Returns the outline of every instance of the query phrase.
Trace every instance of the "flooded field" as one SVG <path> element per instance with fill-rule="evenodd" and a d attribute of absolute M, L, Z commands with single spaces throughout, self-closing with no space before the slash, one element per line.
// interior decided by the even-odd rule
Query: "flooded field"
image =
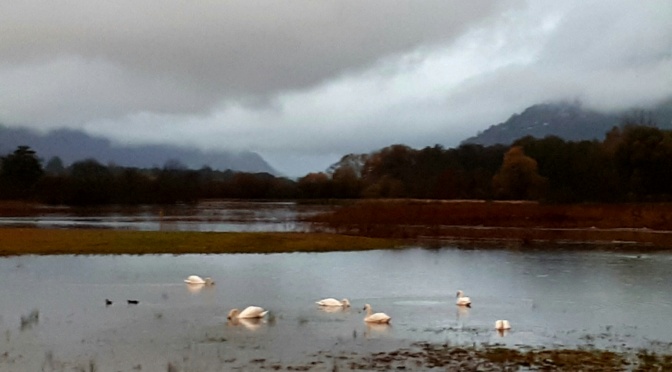
<path fill-rule="evenodd" d="M 466 250 L 448 247 L 432 250 L 418 248 L 393 251 L 276 254 L 116 256 L 21 256 L 0 259 L 0 351 L 0 370 L 77 370 L 210 371 L 276 369 L 294 366 L 318 370 L 347 369 L 347 358 L 354 354 L 370 355 L 424 342 L 466 347 L 499 344 L 515 349 L 581 347 L 627 352 L 642 348 L 668 354 L 672 352 L 672 297 L 670 293 L 672 255 L 665 253 L 648 254 L 537 250 L 525 252 L 506 250 Z M 226 318 L 229 309 L 257 305 L 271 311 L 264 321 L 231 323 Z M 390 325 L 367 326 L 363 321 L 365 302 L 393 317 Z M 348 298 L 353 306 L 345 311 L 325 312 L 313 303 L 324 297 Z M 212 277 L 217 283 L 211 287 L 190 287 L 182 281 L 190 274 Z M 474 301 L 471 309 L 455 307 L 455 292 L 461 288 Z M 493 329 L 496 319 L 509 319 L 513 328 L 502 335 Z"/>
<path fill-rule="evenodd" d="M 632 355 L 641 352 L 672 355 L 672 297 L 670 293 L 672 254 L 660 251 L 596 252 L 542 244 L 520 251 L 506 247 L 482 250 L 442 243 L 432 250 L 418 247 L 401 250 L 320 253 L 110 256 L 21 256 L 0 258 L 0 371 L 157 371 L 302 370 L 320 371 L 395 368 L 435 370 L 416 350 L 436 348 L 463 353 L 474 348 L 502 346 L 515 351 L 563 349 L 602 350 Z M 151 231 L 278 232 L 311 230 L 300 219 L 327 210 L 330 206 L 275 203 L 212 201 L 193 206 L 88 209 L 50 208 L 0 218 L 0 227 L 95 228 Z M 271 311 L 264 320 L 231 322 L 226 317 L 229 310 L 250 305 L 259 305 Z M 366 325 L 362 308 L 366 304 L 393 317 L 390 325 Z M 325 297 L 348 298 L 353 305 L 348 309 L 332 311 L 321 310 L 314 302 Z M 211 287 L 189 286 L 182 281 L 192 274 L 212 277 L 217 283 Z M 455 306 L 455 293 L 460 289 L 473 299 L 472 309 Z M 496 319 L 509 319 L 513 329 L 501 333 L 493 329 Z M 473 360 L 466 353 L 457 359 Z"/>
<path fill-rule="evenodd" d="M 318 205 L 304 205 L 293 202 L 266 202 L 222 201 L 218 200 L 201 202 L 196 205 L 124 207 L 88 208 L 48 207 L 33 209 L 28 213 L 21 215 L 0 217 L 0 226 L 9 227 L 70 228 L 91 228 L 124 229 L 147 231 L 199 231 L 226 232 L 303 231 L 308 229 L 308 225 L 300 222 L 300 218 L 326 211 L 329 207 Z"/>

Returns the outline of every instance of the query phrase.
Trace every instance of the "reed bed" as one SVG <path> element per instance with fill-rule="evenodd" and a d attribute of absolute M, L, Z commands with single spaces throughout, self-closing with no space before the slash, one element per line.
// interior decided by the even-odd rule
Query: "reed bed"
<path fill-rule="evenodd" d="M 436 238 L 491 241 L 512 240 L 527 243 L 538 241 L 565 242 L 592 242 L 641 243 L 652 246 L 672 248 L 672 204 L 597 204 L 575 205 L 550 205 L 533 202 L 450 201 L 410 200 L 366 200 L 335 209 L 331 212 L 312 217 L 310 221 L 338 233 L 383 238 L 411 239 L 424 238 Z"/>

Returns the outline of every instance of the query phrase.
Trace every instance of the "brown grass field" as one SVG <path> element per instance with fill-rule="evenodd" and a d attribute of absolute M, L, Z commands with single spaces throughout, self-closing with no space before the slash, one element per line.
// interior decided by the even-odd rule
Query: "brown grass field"
<path fill-rule="evenodd" d="M 225 253 L 272 253 L 342 251 L 384 249 L 402 247 L 404 243 L 397 240 L 350 236 L 321 233 L 226 233 L 204 232 L 179 232 L 73 229 L 4 228 L 0 228 L 0 256 L 35 254 L 40 255 L 75 254 L 202 254 Z"/>

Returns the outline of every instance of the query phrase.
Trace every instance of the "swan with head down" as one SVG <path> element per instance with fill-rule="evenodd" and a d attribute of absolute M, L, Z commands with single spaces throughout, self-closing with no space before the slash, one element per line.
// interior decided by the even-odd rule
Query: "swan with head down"
<path fill-rule="evenodd" d="M 235 308 L 230 310 L 228 314 L 227 319 L 232 320 L 239 319 L 262 318 L 269 312 L 258 306 L 249 306 L 241 311 Z"/>
<path fill-rule="evenodd" d="M 204 279 L 197 275 L 191 275 L 186 279 L 183 281 L 188 284 L 201 285 L 214 285 L 215 283 L 209 276 Z"/>
<path fill-rule="evenodd" d="M 327 298 L 316 302 L 317 305 L 324 307 L 341 307 L 345 308 L 350 307 L 350 303 L 348 299 L 346 298 L 345 298 L 341 300 L 340 301 L 334 298 Z"/>
<path fill-rule="evenodd" d="M 458 290 L 457 293 L 457 298 L 456 303 L 458 306 L 462 306 L 471 307 L 471 301 L 469 297 L 464 296 L 464 292 L 462 290 Z"/>
<path fill-rule="evenodd" d="M 376 313 L 372 313 L 372 309 L 370 305 L 369 304 L 365 304 L 364 310 L 366 310 L 366 315 L 364 319 L 365 322 L 370 323 L 386 324 L 390 322 L 391 318 L 391 317 L 384 313 L 380 312 Z"/>

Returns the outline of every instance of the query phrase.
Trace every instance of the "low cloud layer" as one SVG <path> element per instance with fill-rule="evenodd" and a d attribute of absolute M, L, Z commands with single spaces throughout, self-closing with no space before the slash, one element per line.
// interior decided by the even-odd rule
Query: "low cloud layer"
<path fill-rule="evenodd" d="M 60 127 L 81 128 L 92 134 L 103 135 L 119 143 L 166 143 L 210 149 L 257 151 L 279 170 L 293 176 L 322 170 L 346 153 L 369 152 L 398 142 L 417 147 L 439 144 L 449 147 L 535 103 L 575 98 L 600 110 L 650 105 L 672 96 L 672 4 L 665 0 L 641 2 L 620 0 L 584 1 L 406 1 L 391 3 L 384 1 L 298 1 L 286 2 L 248 1 L 206 2 L 160 1 L 122 1 L 89 5 L 74 1 L 52 2 L 33 0 L 0 4 L 0 123 L 46 130 Z"/>

